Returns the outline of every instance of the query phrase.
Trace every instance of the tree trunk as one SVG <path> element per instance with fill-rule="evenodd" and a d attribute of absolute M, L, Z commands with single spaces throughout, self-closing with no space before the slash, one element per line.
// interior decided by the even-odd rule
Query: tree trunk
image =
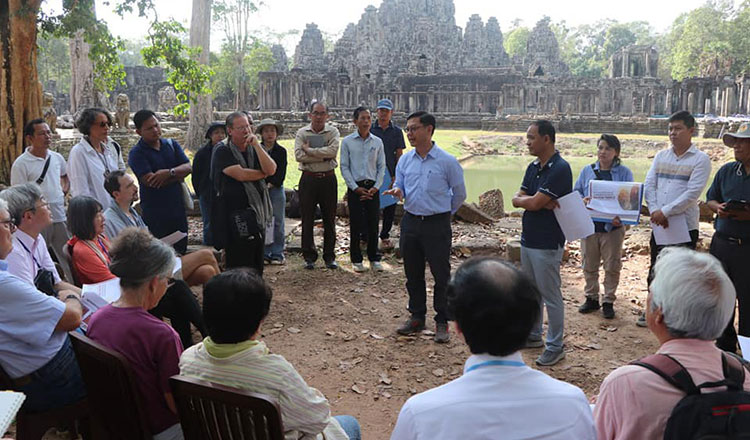
<path fill-rule="evenodd" d="M 105 108 L 110 107 L 100 92 L 95 89 L 94 80 L 93 64 L 89 57 L 90 46 L 84 41 L 83 34 L 84 30 L 78 30 L 74 38 L 70 38 L 71 81 L 70 94 L 71 112 L 74 116 L 77 111 L 91 107 L 101 107 Z"/>
<path fill-rule="evenodd" d="M 210 29 L 211 19 L 211 0 L 193 0 L 192 5 L 192 13 L 190 29 L 190 46 L 203 48 L 198 61 L 202 64 L 208 64 L 209 60 Z M 203 144 L 205 131 L 213 118 L 212 104 L 210 95 L 200 95 L 190 106 L 189 117 L 190 117 L 186 142 L 186 147 L 195 151 Z"/>
<path fill-rule="evenodd" d="M 0 2 L 0 53 L 2 57 L 2 69 L 0 69 L 0 182 L 9 182 L 11 164 L 23 150 L 23 127 L 26 122 L 34 118 L 41 117 L 41 84 L 39 83 L 37 71 L 36 20 L 41 0 L 8 0 Z"/>

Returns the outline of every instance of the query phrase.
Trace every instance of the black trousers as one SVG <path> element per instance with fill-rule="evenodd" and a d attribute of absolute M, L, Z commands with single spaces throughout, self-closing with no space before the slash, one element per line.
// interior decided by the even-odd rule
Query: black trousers
<path fill-rule="evenodd" d="M 252 240 L 245 240 L 239 241 L 230 239 L 225 247 L 226 257 L 226 269 L 242 267 L 247 267 L 253 269 L 261 276 L 263 275 L 264 263 L 264 249 L 265 231 L 263 230 L 254 236 Z"/>
<path fill-rule="evenodd" d="M 724 269 L 735 287 L 739 308 L 739 335 L 750 337 L 750 270 L 748 270 L 748 261 L 750 261 L 750 244 L 739 245 L 725 238 L 719 237 L 715 234 L 712 239 L 709 252 L 720 261 Z M 718 347 L 725 351 L 736 352 L 737 346 L 737 333 L 734 326 L 734 312 L 724 332 L 717 340 Z"/>
<path fill-rule="evenodd" d="M 382 226 L 380 234 L 381 239 L 390 239 L 390 232 L 392 228 L 395 216 L 396 204 L 394 204 L 387 207 L 383 208 L 382 213 Z"/>
<path fill-rule="evenodd" d="M 190 325 L 192 323 L 204 338 L 208 334 L 203 319 L 201 309 L 195 296 L 187 284 L 182 280 L 175 280 L 174 284 L 168 288 L 165 294 L 157 305 L 148 312 L 160 319 L 165 316 L 170 319 L 172 326 L 179 335 L 184 348 L 192 346 L 193 342 Z"/>
<path fill-rule="evenodd" d="M 299 192 L 302 227 L 302 235 L 301 240 L 303 257 L 307 263 L 317 261 L 318 255 L 314 241 L 313 230 L 316 206 L 320 206 L 323 221 L 324 233 L 323 260 L 327 263 L 335 261 L 335 241 L 336 237 L 335 226 L 335 219 L 337 199 L 337 182 L 335 174 L 323 177 L 312 176 L 303 172 L 299 182 Z"/>
<path fill-rule="evenodd" d="M 673 246 L 682 247 L 687 247 L 693 250 L 696 249 L 699 232 L 698 230 L 690 230 L 689 233 L 691 240 L 690 242 L 683 243 L 672 245 L 657 245 L 653 233 L 651 234 L 650 243 L 650 266 L 647 281 L 649 287 L 653 279 L 653 268 L 659 255 L 663 249 Z"/>
<path fill-rule="evenodd" d="M 350 255 L 352 263 L 361 263 L 363 259 L 360 247 L 360 238 L 362 234 L 366 234 L 368 244 L 367 249 L 368 260 L 372 262 L 381 260 L 378 245 L 379 193 L 376 193 L 372 199 L 368 200 L 360 200 L 360 196 L 351 190 L 347 190 L 347 204 L 349 209 L 350 221 Z"/>
<path fill-rule="evenodd" d="M 404 269 L 407 280 L 406 285 L 409 296 L 408 309 L 413 317 L 424 319 L 426 315 L 426 298 L 425 261 L 428 263 L 435 282 L 433 290 L 433 306 L 436 313 L 435 319 L 436 323 L 444 323 L 448 321 L 446 291 L 447 285 L 450 279 L 450 257 L 452 237 L 451 224 L 451 214 L 449 212 L 426 217 L 416 216 L 406 213 L 401 221 L 400 249 L 404 262 Z"/>

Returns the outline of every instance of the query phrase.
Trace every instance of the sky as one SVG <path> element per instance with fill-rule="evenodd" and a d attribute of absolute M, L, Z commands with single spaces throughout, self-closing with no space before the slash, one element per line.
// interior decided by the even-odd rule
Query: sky
<path fill-rule="evenodd" d="M 610 18 L 622 22 L 641 20 L 648 21 L 657 32 L 664 32 L 679 15 L 701 6 L 706 0 L 630 0 L 626 1 L 556 0 L 536 0 L 531 8 L 524 2 L 501 0 L 454 0 L 456 15 L 456 25 L 464 28 L 469 17 L 476 13 L 486 22 L 491 15 L 498 19 L 502 33 L 508 33 L 515 19 L 520 19 L 523 26 L 531 27 L 545 15 L 550 16 L 553 22 L 565 21 L 569 26 L 593 23 L 601 19 Z M 292 29 L 298 30 L 299 34 L 281 41 L 290 57 L 299 38 L 307 23 L 315 22 L 321 30 L 334 38 L 340 35 L 349 23 L 356 23 L 368 5 L 379 6 L 380 0 L 267 0 L 253 17 L 254 28 L 266 35 L 282 33 Z M 107 21 L 113 33 L 127 39 L 139 39 L 146 35 L 148 22 L 133 15 L 122 19 L 111 11 L 111 6 L 106 6 L 103 0 L 96 0 L 98 17 Z M 160 19 L 171 17 L 189 27 L 192 0 L 155 0 Z M 222 35 L 220 30 L 212 34 L 211 51 L 219 51 Z M 61 0 L 47 0 L 42 6 L 45 11 L 60 10 Z M 109 0 L 112 4 L 118 0 Z"/>

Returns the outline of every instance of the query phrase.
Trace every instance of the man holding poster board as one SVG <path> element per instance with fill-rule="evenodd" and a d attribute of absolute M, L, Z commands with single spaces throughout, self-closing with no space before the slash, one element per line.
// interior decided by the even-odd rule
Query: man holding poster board
<path fill-rule="evenodd" d="M 648 278 L 649 287 L 653 276 L 653 267 L 660 251 L 669 245 L 682 246 L 696 249 L 699 225 L 699 210 L 697 202 L 705 187 L 711 172 L 711 163 L 709 157 L 692 144 L 692 139 L 695 129 L 695 118 L 687 111 L 679 111 L 670 116 L 668 130 L 671 147 L 657 153 L 644 181 L 644 194 L 649 210 L 653 228 L 687 228 L 690 240 L 684 242 L 663 244 L 658 242 L 653 232 L 650 241 L 650 250 L 651 262 Z M 646 327 L 645 314 L 642 314 L 637 323 L 641 327 Z M 683 213 L 685 225 L 681 224 Z"/>
<path fill-rule="evenodd" d="M 564 305 L 560 288 L 561 284 L 560 269 L 565 241 L 564 235 L 553 212 L 558 205 L 557 199 L 572 192 L 572 174 L 570 166 L 555 149 L 555 129 L 549 120 L 539 120 L 532 123 L 527 130 L 527 145 L 530 154 L 538 158 L 527 167 L 521 187 L 512 200 L 513 207 L 524 208 L 522 224 L 521 249 L 521 259 L 524 272 L 534 280 L 542 295 L 543 302 L 547 310 L 549 324 L 544 352 L 536 360 L 536 364 L 545 366 L 554 365 L 565 357 L 563 346 L 564 318 Z M 540 313 L 527 341 L 526 347 L 540 347 L 544 345 L 541 338 L 542 332 L 542 314 Z"/>

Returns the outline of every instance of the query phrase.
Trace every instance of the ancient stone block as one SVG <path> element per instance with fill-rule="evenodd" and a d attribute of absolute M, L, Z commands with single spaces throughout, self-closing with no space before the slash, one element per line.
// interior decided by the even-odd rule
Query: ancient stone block
<path fill-rule="evenodd" d="M 501 218 L 505 217 L 504 202 L 502 191 L 499 189 L 493 189 L 484 193 L 479 196 L 479 207 L 481 210 L 495 218 Z"/>

